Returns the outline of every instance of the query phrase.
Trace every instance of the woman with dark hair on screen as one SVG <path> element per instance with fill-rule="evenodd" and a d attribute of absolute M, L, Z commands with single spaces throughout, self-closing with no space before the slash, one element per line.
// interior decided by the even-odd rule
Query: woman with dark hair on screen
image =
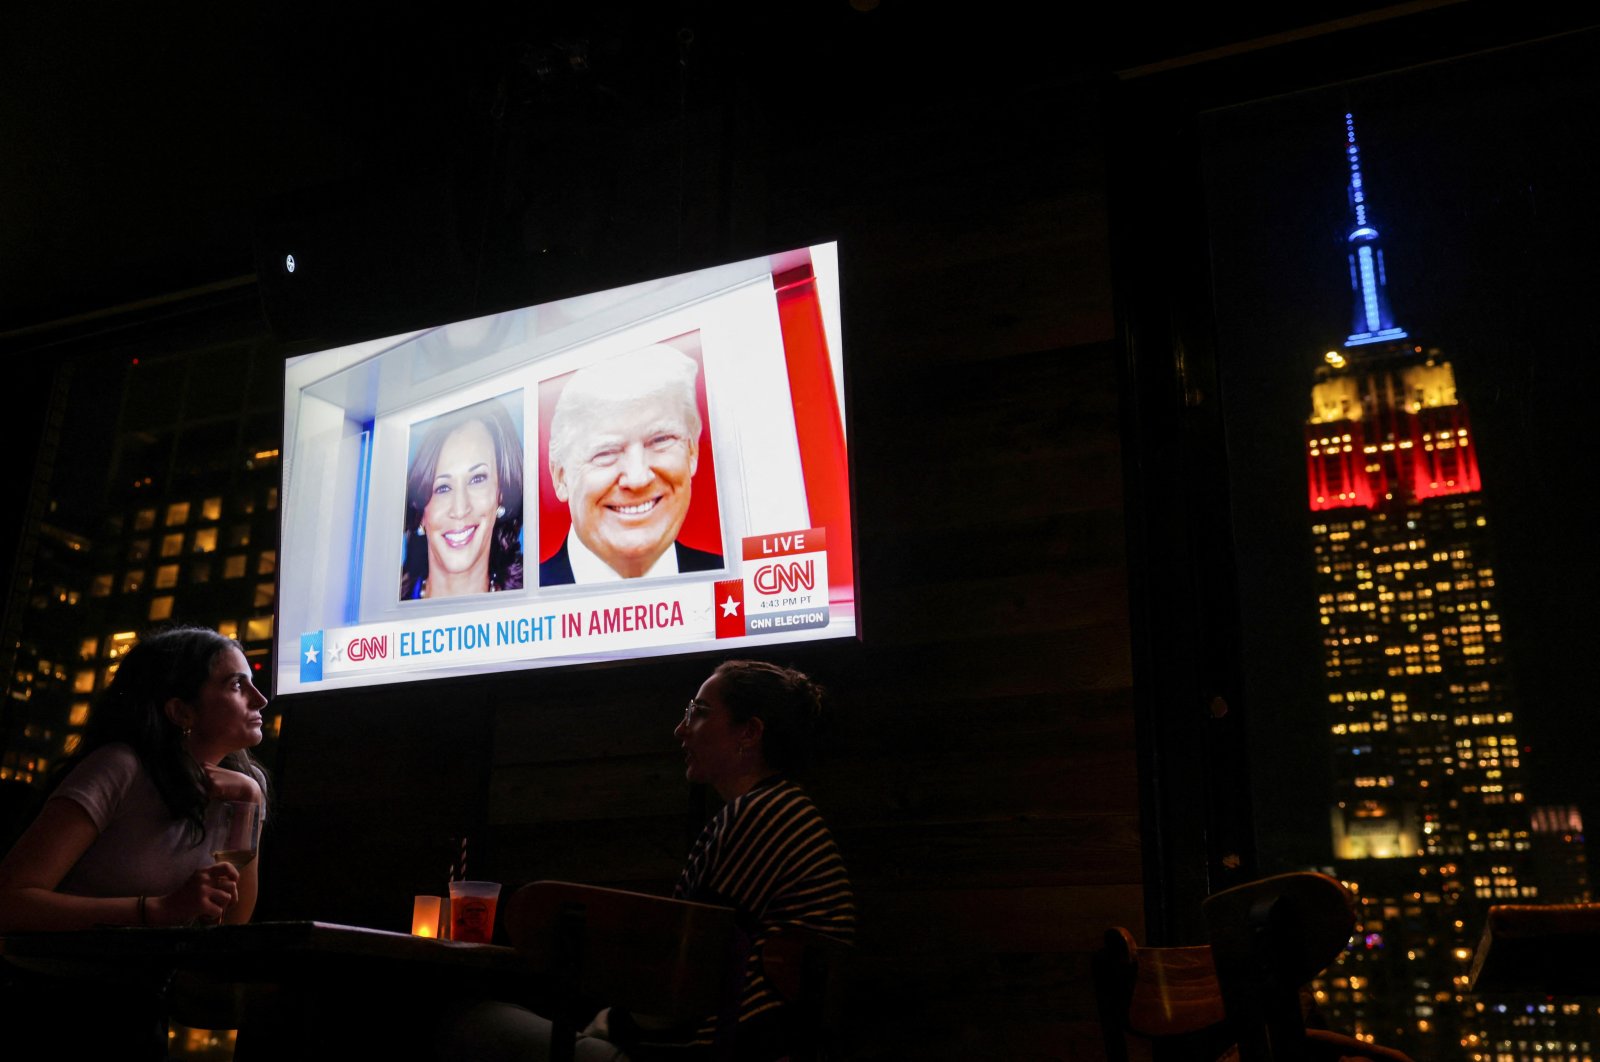
<path fill-rule="evenodd" d="M 401 601 L 477 594 L 522 588 L 523 447 L 513 420 L 500 400 L 489 400 L 439 417 L 429 426 L 409 467 L 406 495 L 405 538 L 400 597 Z"/>
<path fill-rule="evenodd" d="M 691 1028 L 659 1028 L 647 1018 L 608 1008 L 600 1012 L 579 1041 L 577 1057 L 584 1061 L 718 1058 L 720 1046 L 731 1039 L 737 1060 L 758 1062 L 785 1057 L 793 1040 L 782 999 L 764 978 L 761 959 L 767 942 L 787 929 L 805 929 L 846 941 L 854 937 L 855 909 L 847 871 L 830 832 L 813 803 L 787 772 L 804 766 L 815 753 L 823 708 L 822 689 L 799 671 L 759 661 L 735 660 L 722 663 L 699 688 L 674 732 L 684 752 L 688 781 L 709 785 L 725 803 L 698 836 L 675 888 L 674 898 L 734 908 L 747 955 L 737 995 L 737 1030 L 730 1039 L 713 1014 Z M 450 1058 L 539 1059 L 547 1054 L 550 1026 L 546 1019 L 507 1004 L 480 1004 L 456 1024 L 445 1053 Z"/>
<path fill-rule="evenodd" d="M 212 855 L 221 845 L 222 816 L 207 809 L 217 801 L 267 802 L 267 776 L 248 751 L 262 741 L 264 696 L 253 686 L 250 667 L 238 643 L 207 628 L 177 627 L 147 635 L 125 655 L 94 708 L 78 750 L 54 773 L 40 812 L 0 863 L 0 933 L 86 929 L 100 925 L 177 926 L 201 921 L 248 922 L 256 904 L 260 859 L 239 868 Z M 20 1013 L 23 1005 L 51 1035 L 104 1036 L 120 1051 L 128 1047 L 129 1023 L 142 1024 L 144 1036 L 165 1032 L 155 987 L 122 984 L 103 1001 L 108 1009 L 97 1014 L 85 1005 L 82 987 L 66 992 L 52 981 L 13 975 L 8 986 Z M 42 1020 L 56 998 L 67 998 L 77 1019 L 64 1027 Z"/>

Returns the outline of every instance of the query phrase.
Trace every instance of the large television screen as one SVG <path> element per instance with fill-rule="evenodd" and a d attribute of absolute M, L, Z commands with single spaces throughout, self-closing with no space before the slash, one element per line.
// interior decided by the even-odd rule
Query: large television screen
<path fill-rule="evenodd" d="M 280 694 L 687 652 L 855 636 L 857 625 L 836 245 L 826 244 L 296 357 L 287 362 L 275 687 Z"/>

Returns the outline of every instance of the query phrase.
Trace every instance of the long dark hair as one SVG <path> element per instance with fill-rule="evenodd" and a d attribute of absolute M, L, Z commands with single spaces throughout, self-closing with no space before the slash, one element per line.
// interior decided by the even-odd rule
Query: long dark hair
<path fill-rule="evenodd" d="M 451 433 L 474 422 L 484 425 L 494 445 L 500 499 L 506 514 L 495 519 L 489 557 L 490 587 L 497 590 L 520 589 L 523 585 L 523 560 L 520 536 L 523 518 L 523 449 L 517 429 L 503 403 L 494 399 L 459 409 L 434 420 L 419 445 L 407 475 L 404 555 L 399 599 L 410 600 L 428 573 L 427 541 L 416 534 L 431 496 L 440 453 Z"/>
<path fill-rule="evenodd" d="M 133 749 L 174 818 L 185 821 L 196 844 L 202 838 L 207 799 L 202 769 L 184 748 L 182 729 L 168 717 L 164 706 L 173 697 L 192 703 L 209 677 L 218 655 L 231 647 L 243 651 L 237 642 L 205 627 L 177 626 L 148 633 L 121 659 L 115 675 L 94 706 L 78 748 L 52 773 L 46 795 L 88 755 L 107 744 L 124 743 Z M 260 784 L 265 798 L 269 787 L 266 772 L 246 748 L 226 755 L 219 765 L 249 775 Z"/>
<path fill-rule="evenodd" d="M 824 689 L 801 671 L 761 661 L 740 659 L 723 662 L 712 673 L 723 681 L 721 692 L 724 706 L 735 723 L 742 723 L 755 716 L 763 721 L 762 755 L 768 765 L 781 771 L 803 768 L 815 758 L 822 740 Z"/>

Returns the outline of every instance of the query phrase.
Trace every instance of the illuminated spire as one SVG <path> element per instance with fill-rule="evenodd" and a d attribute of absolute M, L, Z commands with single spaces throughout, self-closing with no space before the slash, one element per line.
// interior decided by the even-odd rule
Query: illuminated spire
<path fill-rule="evenodd" d="M 1347 337 L 1346 346 L 1351 347 L 1406 338 L 1409 333 L 1395 325 L 1387 297 L 1383 251 L 1379 244 L 1379 234 L 1368 218 L 1366 193 L 1354 127 L 1353 113 L 1346 116 L 1347 154 L 1350 170 L 1349 193 L 1354 222 L 1346 240 L 1350 246 L 1349 260 L 1354 303 L 1351 334 Z"/>

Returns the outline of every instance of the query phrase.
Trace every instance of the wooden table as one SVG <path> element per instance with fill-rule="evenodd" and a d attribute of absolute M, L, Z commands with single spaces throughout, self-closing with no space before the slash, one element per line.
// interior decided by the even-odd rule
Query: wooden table
<path fill-rule="evenodd" d="M 150 985 L 171 974 L 170 1013 L 181 1023 L 203 1028 L 240 1028 L 238 1058 L 429 1058 L 437 1016 L 454 1001 L 487 998 L 526 1002 L 533 996 L 533 978 L 515 949 L 494 945 L 451 942 L 374 929 L 315 922 L 269 922 L 248 925 L 181 928 L 107 928 L 79 932 L 24 934 L 0 938 L 0 958 L 22 970 L 114 991 L 118 983 Z"/>

